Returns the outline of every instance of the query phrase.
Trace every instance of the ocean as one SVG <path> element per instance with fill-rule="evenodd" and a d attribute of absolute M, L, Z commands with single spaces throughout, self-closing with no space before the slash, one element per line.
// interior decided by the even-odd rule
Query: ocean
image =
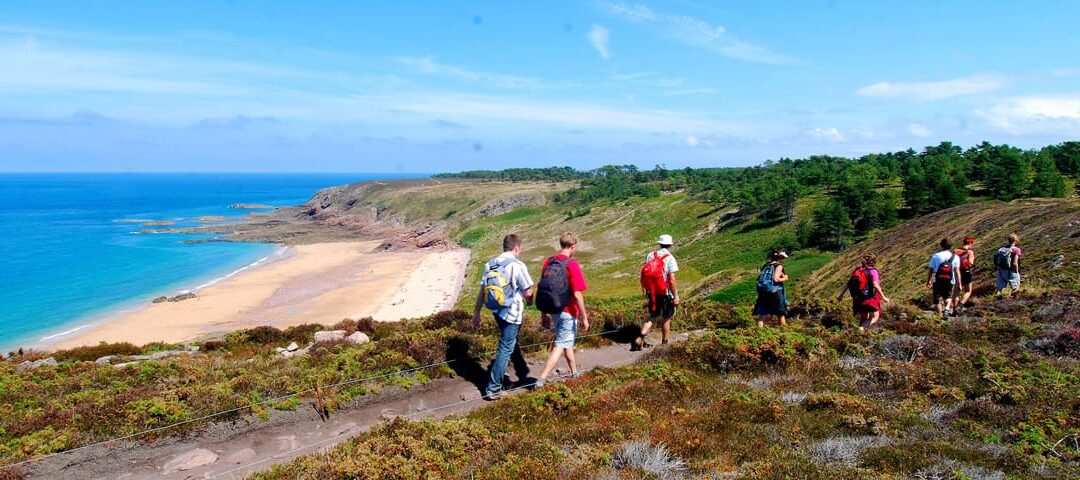
<path fill-rule="evenodd" d="M 216 216 L 239 218 L 257 210 L 230 208 L 233 204 L 296 205 L 304 202 L 320 188 L 366 180 L 422 177 L 417 174 L 199 174 L 88 173 L 82 174 L 0 174 L 0 350 L 5 352 L 19 346 L 32 348 L 75 332 L 120 311 L 137 307 L 160 295 L 171 295 L 207 284 L 281 253 L 281 248 L 272 244 L 215 242 L 190 244 L 183 241 L 199 237 L 191 234 L 146 234 L 142 230 L 202 225 L 197 217 Z M 144 222 L 173 222 L 167 226 L 151 226 Z"/>

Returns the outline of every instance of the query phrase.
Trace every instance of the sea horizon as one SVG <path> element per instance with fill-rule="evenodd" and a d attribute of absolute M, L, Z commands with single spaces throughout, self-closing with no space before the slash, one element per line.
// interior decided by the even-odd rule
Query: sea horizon
<path fill-rule="evenodd" d="M 10 253 L 0 261 L 6 273 L 0 283 L 0 352 L 22 348 L 39 349 L 108 319 L 149 304 L 152 298 L 203 288 L 257 264 L 273 260 L 285 250 L 281 246 L 269 243 L 213 242 L 184 243 L 188 240 L 212 237 L 208 235 L 169 233 L 144 233 L 154 229 L 203 225 L 209 220 L 237 221 L 249 214 L 267 209 L 230 208 L 236 204 L 265 205 L 275 208 L 302 204 L 321 188 L 362 181 L 429 177 L 422 173 L 313 173 L 123 172 L 0 172 L 0 227 L 8 234 L 0 240 L 0 247 Z"/>

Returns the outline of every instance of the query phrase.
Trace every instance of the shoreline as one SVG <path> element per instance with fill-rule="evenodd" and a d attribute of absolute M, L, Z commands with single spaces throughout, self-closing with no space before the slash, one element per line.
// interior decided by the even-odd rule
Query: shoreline
<path fill-rule="evenodd" d="M 100 320 L 53 334 L 42 349 L 51 351 L 108 342 L 128 342 L 139 345 L 155 342 L 178 343 L 262 325 L 280 328 L 309 323 L 332 325 L 346 318 L 373 317 L 380 321 L 392 321 L 428 315 L 456 302 L 470 251 L 458 248 L 428 249 L 390 252 L 375 250 L 381 241 L 335 242 L 285 247 L 249 265 L 196 287 L 197 297 L 189 300 L 151 304 L 145 298 L 137 308 L 104 316 Z"/>
<path fill-rule="evenodd" d="M 54 346 L 62 342 L 76 332 L 99 327 L 111 321 L 139 311 L 152 305 L 151 300 L 156 297 L 198 292 L 247 271 L 266 266 L 286 258 L 292 253 L 290 247 L 278 244 L 272 244 L 275 248 L 271 253 L 240 267 L 223 274 L 208 275 L 204 278 L 192 279 L 189 283 L 199 283 L 192 288 L 181 288 L 177 286 L 171 286 L 159 291 L 151 292 L 104 308 L 100 311 L 72 320 L 69 324 L 41 332 L 36 340 L 17 341 L 4 348 L 5 350 L 23 348 L 47 351 L 55 350 Z"/>

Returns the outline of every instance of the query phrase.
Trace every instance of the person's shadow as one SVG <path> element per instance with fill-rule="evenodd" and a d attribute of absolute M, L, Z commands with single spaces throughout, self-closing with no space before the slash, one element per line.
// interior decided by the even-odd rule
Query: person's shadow
<path fill-rule="evenodd" d="M 604 322 L 603 329 L 604 333 L 602 337 L 614 343 L 623 344 L 630 344 L 641 335 L 641 326 L 635 323 L 621 324 L 617 324 L 609 320 Z"/>
<path fill-rule="evenodd" d="M 448 364 L 455 374 L 476 386 L 480 393 L 484 394 L 487 386 L 489 375 L 487 370 L 478 360 L 475 356 L 470 354 L 469 344 L 464 338 L 452 338 L 447 342 L 446 355 L 446 359 L 452 363 Z"/>

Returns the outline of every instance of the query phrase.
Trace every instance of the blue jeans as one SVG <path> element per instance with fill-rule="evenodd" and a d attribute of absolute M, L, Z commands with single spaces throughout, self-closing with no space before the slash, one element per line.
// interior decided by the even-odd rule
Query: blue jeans
<path fill-rule="evenodd" d="M 489 395 L 496 394 L 502 390 L 502 381 L 509 361 L 513 360 L 519 383 L 527 378 L 529 371 L 528 365 L 523 356 L 517 342 L 517 338 L 521 325 L 509 323 L 496 316 L 495 320 L 500 331 L 500 337 L 497 354 L 490 368 L 490 380 L 485 392 Z"/>

